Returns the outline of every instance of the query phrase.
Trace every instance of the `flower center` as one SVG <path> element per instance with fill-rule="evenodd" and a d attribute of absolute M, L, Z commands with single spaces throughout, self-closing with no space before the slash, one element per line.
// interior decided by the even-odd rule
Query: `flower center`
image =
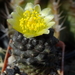
<path fill-rule="evenodd" d="M 41 15 L 36 11 L 32 9 L 30 10 L 26 10 L 23 14 L 23 16 L 20 20 L 20 25 L 24 33 L 27 33 L 25 32 L 30 33 L 34 33 L 35 31 L 35 33 L 41 30 L 46 28 L 47 27 L 45 22 L 44 21 L 43 17 L 41 17 Z"/>

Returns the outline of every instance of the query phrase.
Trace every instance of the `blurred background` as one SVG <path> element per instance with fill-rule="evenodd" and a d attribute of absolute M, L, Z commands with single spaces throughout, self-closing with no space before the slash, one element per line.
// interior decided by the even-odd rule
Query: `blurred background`
<path fill-rule="evenodd" d="M 64 67 L 65 75 L 75 75 L 75 0 L 0 0 L 0 71 L 1 69 L 2 68 L 5 55 L 8 45 L 9 41 L 12 37 L 12 36 L 14 33 L 14 28 L 13 30 L 11 26 L 8 22 L 7 24 L 7 19 L 12 17 L 10 16 L 12 15 L 10 15 L 12 11 L 14 11 L 16 6 L 18 5 L 22 7 L 23 9 L 28 2 L 32 2 L 34 4 L 40 4 L 40 5 L 42 9 L 48 7 L 51 9 L 51 14 L 54 15 L 54 19 L 53 19 L 55 22 L 55 26 L 54 24 L 53 28 L 55 31 L 54 36 L 60 40 L 64 42 L 66 47 L 65 48 L 65 58 Z"/>

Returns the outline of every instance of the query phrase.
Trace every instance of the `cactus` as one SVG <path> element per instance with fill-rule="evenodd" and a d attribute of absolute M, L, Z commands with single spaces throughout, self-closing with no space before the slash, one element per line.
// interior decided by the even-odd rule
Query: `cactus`
<path fill-rule="evenodd" d="M 32 3 L 27 3 L 27 4 L 24 10 L 19 6 L 17 6 L 16 11 L 11 14 L 12 16 L 12 18 L 7 20 L 16 31 L 15 32 L 15 33 L 12 38 L 12 43 L 10 45 L 12 49 L 11 52 L 12 50 L 11 55 L 13 56 L 10 56 L 8 60 L 8 64 L 11 65 L 13 63 L 18 63 L 21 70 L 22 68 L 24 72 L 28 75 L 46 75 L 53 74 L 57 75 L 59 74 L 58 72 L 58 68 L 60 71 L 61 67 L 61 52 L 60 48 L 58 48 L 57 49 L 56 44 L 60 41 L 53 36 L 54 32 L 54 29 L 50 28 L 56 23 L 51 19 L 53 19 L 53 15 L 48 14 L 50 13 L 50 9 L 48 8 L 44 8 L 46 9 L 41 10 L 40 5 L 38 5 L 38 4 L 34 6 Z M 13 59 L 13 60 L 11 63 L 10 61 Z M 21 66 L 23 67 L 20 67 Z"/>

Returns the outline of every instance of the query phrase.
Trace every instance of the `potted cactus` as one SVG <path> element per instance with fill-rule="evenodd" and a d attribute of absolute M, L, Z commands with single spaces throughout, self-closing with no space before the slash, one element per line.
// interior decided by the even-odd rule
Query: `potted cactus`
<path fill-rule="evenodd" d="M 11 75 L 9 74 L 16 75 L 46 75 L 63 75 L 63 65 L 64 61 L 63 63 L 64 57 L 64 44 L 58 40 L 58 39 L 53 36 L 54 32 L 54 29 L 51 27 L 56 23 L 53 20 L 54 16 L 52 15 L 50 15 L 50 8 L 46 8 L 42 10 L 41 9 L 39 4 L 35 5 L 35 6 L 31 3 L 27 3 L 26 7 L 23 9 L 19 6 L 18 5 L 15 11 L 11 13 L 12 17 L 13 18 L 6 20 L 13 26 L 11 27 L 15 29 L 15 32 L 12 38 L 12 41 L 9 46 L 10 48 L 10 49 L 8 48 L 5 59 L 5 63 L 3 68 L 2 71 L 3 73 L 1 74 L 7 75 Z M 4 73 L 4 71 L 5 69 L 6 70 L 5 72 L 7 73 Z M 11 51 L 10 53 L 8 52 Z M 62 66 L 61 64 L 62 62 Z"/>

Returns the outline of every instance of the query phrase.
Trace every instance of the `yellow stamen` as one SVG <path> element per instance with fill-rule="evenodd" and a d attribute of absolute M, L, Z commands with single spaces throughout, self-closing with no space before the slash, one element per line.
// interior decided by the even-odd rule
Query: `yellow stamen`
<path fill-rule="evenodd" d="M 28 33 L 28 32 L 31 33 L 35 33 L 47 27 L 46 23 L 44 21 L 43 17 L 41 17 L 39 13 L 32 9 L 28 10 L 27 10 L 23 13 L 23 17 L 18 21 L 20 21 L 20 25 L 23 31 L 23 32 Z"/>

